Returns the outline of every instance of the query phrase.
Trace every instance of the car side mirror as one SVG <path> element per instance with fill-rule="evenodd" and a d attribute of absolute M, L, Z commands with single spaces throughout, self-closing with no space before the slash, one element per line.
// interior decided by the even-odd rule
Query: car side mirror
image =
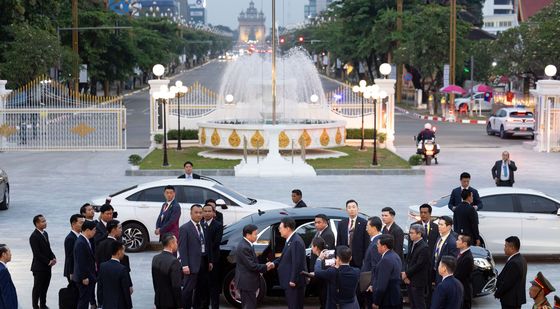
<path fill-rule="evenodd" d="M 228 209 L 228 206 L 226 204 L 222 204 L 224 205 L 221 205 L 221 209 L 226 210 L 224 209 Z"/>

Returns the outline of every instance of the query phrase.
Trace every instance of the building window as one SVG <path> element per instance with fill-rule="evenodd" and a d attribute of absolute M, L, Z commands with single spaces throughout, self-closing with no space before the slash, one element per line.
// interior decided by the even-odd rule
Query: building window
<path fill-rule="evenodd" d="M 511 0 L 494 0 L 494 5 L 509 5 L 511 4 Z"/>
<path fill-rule="evenodd" d="M 512 26 L 512 22 L 510 21 L 500 21 L 499 23 L 499 27 L 510 27 Z"/>
<path fill-rule="evenodd" d="M 485 27 L 490 28 L 494 27 L 494 22 L 485 22 L 484 25 Z"/>
<path fill-rule="evenodd" d="M 508 9 L 494 9 L 494 14 L 496 15 L 513 14 L 512 10 Z"/>

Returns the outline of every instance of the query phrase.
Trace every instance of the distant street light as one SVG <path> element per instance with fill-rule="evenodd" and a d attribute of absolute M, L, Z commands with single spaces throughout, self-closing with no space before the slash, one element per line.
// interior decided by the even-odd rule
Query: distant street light
<path fill-rule="evenodd" d="M 367 83 L 365 80 L 361 80 L 358 87 L 358 85 L 352 87 L 352 91 L 355 93 L 362 93 L 361 100 L 361 140 L 360 149 L 361 151 L 365 150 L 364 141 L 365 137 L 364 118 L 364 100 L 365 94 L 367 90 Z"/>
<path fill-rule="evenodd" d="M 317 103 L 319 99 L 318 95 L 314 94 L 310 96 L 310 99 L 311 103 L 315 104 L 316 103 Z"/>
<path fill-rule="evenodd" d="M 226 103 L 230 104 L 233 103 L 234 100 L 234 96 L 231 94 L 229 94 L 225 96 L 225 99 Z"/>
<path fill-rule="evenodd" d="M 162 85 L 159 90 L 153 94 L 154 99 L 158 101 L 158 103 L 162 104 L 163 118 L 163 160 L 162 167 L 169 167 L 168 159 L 167 148 L 167 136 L 166 113 L 167 115 L 166 108 L 166 104 L 167 100 L 174 98 L 176 96 L 176 92 L 172 92 L 166 85 Z M 158 64 L 153 67 L 152 71 L 158 78 L 162 76 L 165 69 L 162 65 Z M 174 87 L 173 90 L 177 90 Z"/>
<path fill-rule="evenodd" d="M 547 65 L 545 68 L 545 75 L 549 77 L 551 79 L 556 75 L 557 71 L 557 70 L 556 66 L 552 65 Z"/>
<path fill-rule="evenodd" d="M 179 81 L 176 81 L 175 85 L 170 88 L 171 93 L 176 93 L 177 105 L 177 124 L 178 137 L 177 150 L 182 150 L 181 139 L 181 127 L 180 123 L 181 115 L 181 111 L 180 106 L 181 96 L 187 93 L 188 91 L 188 87 L 184 86 L 182 82 L 183 81 L 177 80 Z"/>

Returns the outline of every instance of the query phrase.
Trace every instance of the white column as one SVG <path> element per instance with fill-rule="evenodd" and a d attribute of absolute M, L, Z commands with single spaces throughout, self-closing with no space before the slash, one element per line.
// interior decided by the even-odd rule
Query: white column
<path fill-rule="evenodd" d="M 150 86 L 149 92 L 150 106 L 150 133 L 153 139 L 154 134 L 162 132 L 162 130 L 158 128 L 158 103 L 153 96 L 155 92 L 159 92 L 161 86 L 168 86 L 170 81 L 166 79 L 157 79 L 153 80 L 149 80 L 148 83 Z"/>
<path fill-rule="evenodd" d="M 5 80 L 0 80 L 0 111 L 1 111 L 6 108 L 6 97 L 13 91 L 11 90 L 7 90 L 6 87 L 7 81 Z M 0 112 L 0 126 L 4 125 L 4 117 L 5 113 L 4 112 Z M 6 142 L 6 137 L 2 136 L 0 140 L 0 145 L 4 146 Z"/>
<path fill-rule="evenodd" d="M 537 96 L 537 103 L 536 110 L 538 117 L 538 121 L 535 125 L 535 129 L 538 133 L 536 136 L 537 143 L 533 150 L 544 152 L 550 152 L 550 130 L 560 130 L 560 128 L 550 128 L 550 115 L 552 106 L 548 98 L 552 98 L 556 101 L 560 99 L 560 80 L 539 80 L 537 84 L 536 90 L 531 92 Z"/>
<path fill-rule="evenodd" d="M 384 91 L 388 94 L 387 109 L 387 121 L 385 125 L 386 129 L 386 148 L 392 151 L 397 151 L 394 145 L 395 133 L 394 125 L 395 109 L 395 89 L 396 79 L 375 79 L 374 82 L 380 87 L 380 91 Z M 379 118 L 379 112 L 378 115 Z"/>

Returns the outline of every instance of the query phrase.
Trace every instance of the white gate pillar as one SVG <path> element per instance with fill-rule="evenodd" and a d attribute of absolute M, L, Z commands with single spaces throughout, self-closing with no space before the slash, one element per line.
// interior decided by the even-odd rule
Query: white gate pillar
<path fill-rule="evenodd" d="M 7 90 L 6 88 L 7 80 L 0 80 L 0 128 L 4 126 L 5 122 L 4 118 L 6 114 L 2 111 L 6 108 L 6 97 L 13 91 L 11 90 Z M 0 145 L 3 148 L 6 142 L 7 137 L 3 135 L 1 136 L 0 137 Z"/>
<path fill-rule="evenodd" d="M 544 152 L 549 152 L 554 148 L 558 147 L 559 142 L 551 139 L 558 136 L 560 129 L 557 122 L 552 120 L 552 110 L 560 110 L 560 80 L 539 80 L 536 89 L 530 92 L 537 97 L 536 104 L 536 119 L 537 121 L 535 129 L 537 133 L 536 137 L 537 143 L 533 150 Z"/>
<path fill-rule="evenodd" d="M 394 152 L 396 149 L 394 145 L 395 133 L 395 119 L 395 89 L 396 79 L 375 79 L 374 82 L 380 87 L 380 91 L 384 91 L 388 94 L 388 99 L 386 104 L 387 108 L 386 120 L 385 124 L 386 130 L 386 148 Z M 382 115 L 378 111 L 382 109 L 378 109 L 377 118 L 378 116 L 378 123 L 383 123 Z"/>
<path fill-rule="evenodd" d="M 154 98 L 154 93 L 160 91 L 160 86 L 168 86 L 171 80 L 163 79 L 155 79 L 153 80 L 149 80 L 148 83 L 150 86 L 149 92 L 150 106 L 150 132 L 151 138 L 153 141 L 153 136 L 157 133 L 163 132 L 162 124 L 159 118 L 164 115 L 159 113 L 163 111 L 161 111 L 160 105 Z"/>

